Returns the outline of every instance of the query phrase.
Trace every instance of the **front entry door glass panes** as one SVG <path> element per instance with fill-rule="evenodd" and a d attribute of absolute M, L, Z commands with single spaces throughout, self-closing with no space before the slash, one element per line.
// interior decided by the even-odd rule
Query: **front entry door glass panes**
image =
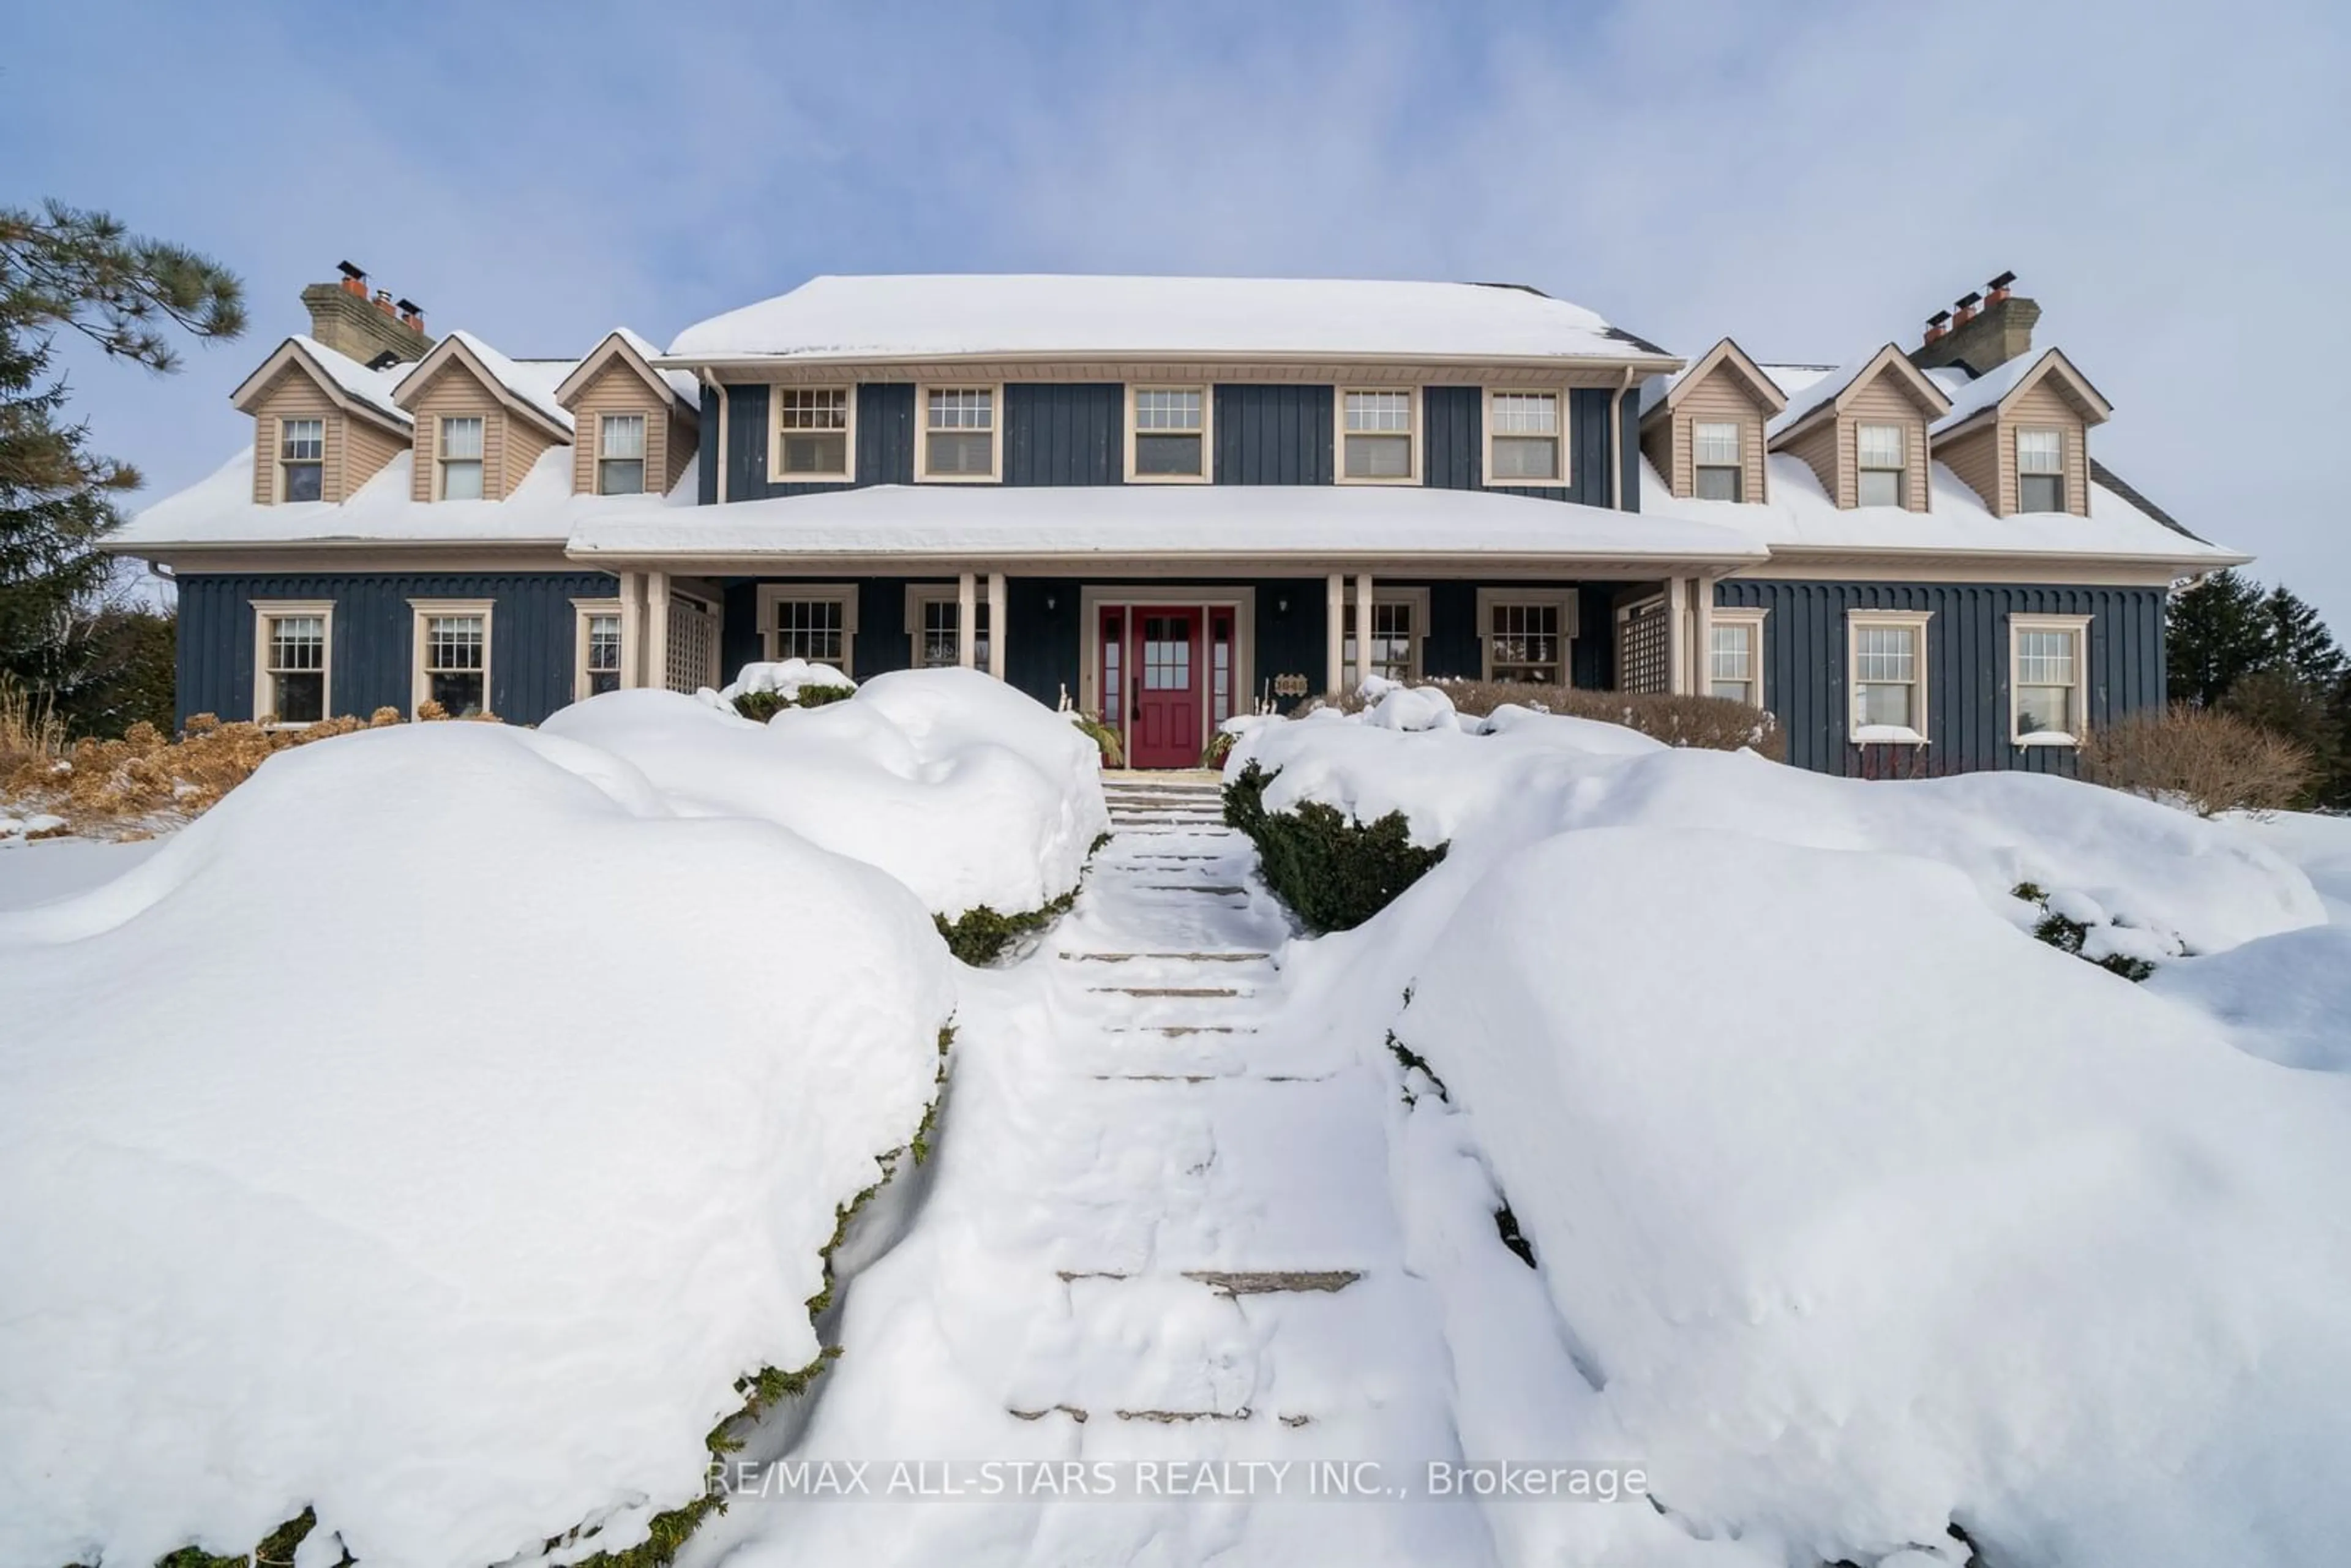
<path fill-rule="evenodd" d="M 1102 716 L 1106 727 L 1116 729 L 1122 725 L 1124 712 L 1123 616 L 1116 612 L 1105 612 L 1102 618 L 1101 636 L 1102 674 Z"/>
<path fill-rule="evenodd" d="M 1144 618 L 1142 653 L 1142 683 L 1145 691 L 1188 691 L 1192 683 L 1192 646 L 1188 617 L 1151 615 Z"/>

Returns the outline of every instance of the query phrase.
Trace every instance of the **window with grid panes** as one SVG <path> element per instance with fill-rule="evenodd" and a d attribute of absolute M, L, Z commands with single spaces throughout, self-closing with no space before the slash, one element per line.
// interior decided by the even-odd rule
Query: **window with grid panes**
<path fill-rule="evenodd" d="M 481 498 L 484 495 L 484 420 L 478 417 L 444 417 L 440 423 L 441 438 L 439 458 L 441 497 L 449 500 Z"/>
<path fill-rule="evenodd" d="M 1413 604 L 1407 601 L 1377 601 L 1372 607 L 1371 673 L 1376 676 L 1402 683 L 1417 675 L 1416 643 L 1413 623 Z M 1356 667 L 1358 608 L 1351 602 L 1347 610 L 1346 629 L 1343 643 L 1343 668 L 1351 673 Z"/>
<path fill-rule="evenodd" d="M 1914 624 L 1877 624 L 1864 622 L 1855 624 L 1855 723 L 1862 728 L 1888 728 L 1917 732 L 1919 710 L 1918 691 L 1923 629 Z"/>
<path fill-rule="evenodd" d="M 916 667 L 950 667 L 960 664 L 960 601 L 956 597 L 931 597 L 920 601 L 922 622 L 914 652 Z M 975 601 L 975 667 L 986 669 L 989 666 L 991 629 L 988 602 L 983 597 Z"/>
<path fill-rule="evenodd" d="M 598 493 L 603 495 L 641 495 L 645 487 L 645 453 L 646 420 L 643 414 L 605 414 L 600 421 L 598 456 Z"/>
<path fill-rule="evenodd" d="M 619 614 L 600 612 L 587 616 L 585 666 L 589 694 L 592 695 L 618 690 L 621 683 L 622 648 L 622 622 Z"/>
<path fill-rule="evenodd" d="M 1752 622 L 1715 622 L 1710 625 L 1709 692 L 1716 697 L 1757 706 L 1757 627 Z"/>
<path fill-rule="evenodd" d="M 1134 465 L 1137 477 L 1198 477 L 1205 474 L 1205 394 L 1200 388 L 1138 388 L 1134 393 Z"/>
<path fill-rule="evenodd" d="M 2075 628 L 2022 628 L 2016 630 L 2013 676 L 2016 734 L 2077 737 L 2081 632 Z"/>
<path fill-rule="evenodd" d="M 1490 605 L 1489 631 L 1489 679 L 1555 685 L 1565 684 L 1564 655 L 1566 639 L 1562 635 L 1560 605 L 1546 601 L 1500 601 Z"/>
<path fill-rule="evenodd" d="M 780 599 L 775 602 L 775 658 L 779 661 L 797 658 L 840 667 L 843 657 L 844 605 L 834 598 Z"/>
<path fill-rule="evenodd" d="M 428 696 L 455 718 L 485 712 L 486 702 L 487 626 L 486 618 L 478 614 L 429 614 L 425 619 L 424 672 Z"/>
<path fill-rule="evenodd" d="M 287 419 L 280 422 L 280 497 L 287 502 L 316 501 L 323 499 L 323 419 Z"/>
<path fill-rule="evenodd" d="M 269 712 L 281 724 L 307 724 L 324 719 L 328 646 L 325 617 L 315 615 L 284 615 L 271 618 L 266 639 Z"/>
<path fill-rule="evenodd" d="M 1743 464 L 1740 425 L 1735 422 L 1694 422 L 1692 433 L 1696 497 L 1736 502 L 1743 499 Z"/>
<path fill-rule="evenodd" d="M 1489 399 L 1489 482 L 1554 480 L 1560 476 L 1560 397 L 1554 392 L 1494 392 Z"/>
<path fill-rule="evenodd" d="M 1864 424 L 1857 426 L 1857 505 L 1866 507 L 1904 505 L 1907 473 L 1903 426 L 1894 424 Z"/>
<path fill-rule="evenodd" d="M 994 473 L 994 434 L 996 427 L 994 392 L 989 388 L 931 388 L 925 401 L 925 464 L 928 476 L 990 477 Z"/>
<path fill-rule="evenodd" d="M 2051 429 L 2022 429 L 2016 432 L 2016 453 L 2020 510 L 2025 512 L 2061 512 L 2066 510 L 2062 431 Z"/>
<path fill-rule="evenodd" d="M 1412 476 L 1413 395 L 1404 391 L 1345 392 L 1342 455 L 1342 476 L 1353 479 L 1409 479 Z"/>
<path fill-rule="evenodd" d="M 778 470 L 798 479 L 851 477 L 849 437 L 850 389 L 783 387 L 777 390 Z"/>

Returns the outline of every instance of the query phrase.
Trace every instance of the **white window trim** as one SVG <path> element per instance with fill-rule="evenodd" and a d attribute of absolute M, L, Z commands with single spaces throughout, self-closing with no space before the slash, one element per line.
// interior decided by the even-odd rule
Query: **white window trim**
<path fill-rule="evenodd" d="M 953 484 L 1002 484 L 1004 435 L 1007 415 L 1003 383 L 977 381 L 941 381 L 916 383 L 914 423 L 915 444 L 914 474 L 917 483 Z M 991 393 L 991 470 L 987 475 L 933 474 L 928 467 L 928 398 L 933 392 L 984 390 Z"/>
<path fill-rule="evenodd" d="M 277 418 L 277 444 L 273 465 L 274 487 L 273 500 L 277 504 L 287 504 L 286 473 L 290 461 L 285 455 L 287 425 L 293 423 L 317 423 L 320 427 L 320 457 L 317 460 L 320 474 L 320 502 L 326 501 L 326 456 L 328 419 L 338 416 L 320 414 L 317 415 L 287 415 Z"/>
<path fill-rule="evenodd" d="M 2058 466 L 2053 471 L 2034 471 L 2034 476 L 2056 478 L 2058 487 L 2059 513 L 2070 510 L 2071 491 L 2068 444 L 2064 429 L 2060 426 L 2019 424 L 2011 432 L 2010 456 L 2015 489 L 2014 503 L 2016 512 L 2024 513 L 2023 488 L 2028 473 L 2022 462 L 2022 437 L 2028 434 L 2053 435 L 2056 438 Z"/>
<path fill-rule="evenodd" d="M 1750 684 L 1754 693 L 1753 706 L 1761 710 L 1764 706 L 1765 637 L 1769 610 L 1764 608 L 1716 606 L 1711 609 L 1708 622 L 1710 628 L 1741 624 L 1750 629 Z M 1711 695 L 1714 682 L 1711 663 L 1711 639 L 1709 635 L 1702 677 L 1704 687 L 1702 695 Z"/>
<path fill-rule="evenodd" d="M 481 425 L 481 453 L 477 457 L 454 460 L 472 463 L 479 469 L 481 476 L 481 493 L 479 497 L 458 499 L 494 499 L 487 456 L 492 413 L 482 413 L 474 414 L 446 414 L 434 416 L 432 434 L 434 441 L 433 489 L 435 501 L 449 501 L 445 487 L 446 476 L 451 459 L 447 455 L 447 426 L 452 421 L 471 420 Z"/>
<path fill-rule="evenodd" d="M 593 415 L 594 426 L 590 468 L 591 494 L 601 496 L 601 465 L 605 459 L 603 445 L 605 421 L 611 418 L 635 418 L 643 422 L 643 431 L 640 461 L 643 477 L 641 489 L 636 495 L 653 496 L 656 478 L 652 463 L 653 437 L 656 414 L 649 410 L 623 409 L 596 411 Z"/>
<path fill-rule="evenodd" d="M 274 696 L 268 667 L 270 622 L 278 617 L 314 616 L 321 619 L 324 640 L 321 717 L 333 716 L 334 601 L 330 601 L 249 600 L 255 616 L 255 647 L 252 718 L 256 725 L 271 709 Z M 292 729 L 308 728 L 310 721 L 286 721 L 268 727 Z"/>
<path fill-rule="evenodd" d="M 822 385 L 774 384 L 769 387 L 768 437 L 768 479 L 771 484 L 812 483 L 854 483 L 857 459 L 858 385 L 854 382 Z M 795 472 L 783 469 L 782 393 L 789 391 L 844 392 L 845 423 L 842 428 L 845 468 L 834 473 Z M 918 388 L 916 413 L 917 422 L 924 418 L 925 406 Z M 921 447 L 918 440 L 918 462 Z"/>
<path fill-rule="evenodd" d="M 1425 670 L 1425 646 L 1429 635 L 1430 590 L 1426 587 L 1381 587 L 1374 580 L 1374 609 L 1382 604 L 1403 603 L 1410 608 L 1412 631 L 1408 674 L 1412 678 L 1418 679 Z M 1357 601 L 1351 591 L 1345 599 L 1347 622 L 1352 624 Z"/>
<path fill-rule="evenodd" d="M 1896 475 L 1896 497 L 1892 506 L 1907 510 L 1912 493 L 1908 478 L 1911 453 L 1919 444 L 1912 442 L 1910 427 L 1900 421 L 1879 418 L 1855 419 L 1854 432 L 1855 508 L 1884 504 L 1865 502 L 1861 497 L 1862 477 L 1867 473 L 1885 473 Z M 1872 427 L 1896 430 L 1900 440 L 1901 461 L 1898 466 L 1889 467 L 1865 463 L 1863 458 L 1862 432 Z"/>
<path fill-rule="evenodd" d="M 1144 382 L 1126 383 L 1125 393 L 1123 471 L 1126 483 L 1146 485 L 1213 484 L 1215 464 L 1214 443 L 1214 384 L 1179 382 Z M 1197 392 L 1201 398 L 1201 469 L 1198 475 L 1144 475 L 1137 472 L 1136 453 L 1139 430 L 1137 421 L 1137 393 L 1148 391 Z"/>
<path fill-rule="evenodd" d="M 941 602 L 960 606 L 960 588 L 956 581 L 909 583 L 904 594 L 904 621 L 909 644 L 909 668 L 951 667 L 959 661 L 951 661 L 948 666 L 926 664 L 922 661 L 924 611 L 928 604 Z M 977 574 L 975 613 L 987 610 L 987 573 Z M 982 656 L 978 666 L 984 669 L 988 662 Z M 996 630 L 991 620 L 989 632 L 992 638 Z"/>
<path fill-rule="evenodd" d="M 589 682 L 590 622 L 591 618 L 600 615 L 622 617 L 622 601 L 619 598 L 601 599 L 576 598 L 571 601 L 575 610 L 574 701 L 583 701 L 590 695 Z M 622 652 L 622 685 L 626 685 L 626 648 Z M 625 640 L 625 623 L 623 620 L 623 634 Z"/>
<path fill-rule="evenodd" d="M 1480 477 L 1485 488 L 1553 488 L 1568 486 L 1572 483 L 1569 434 L 1571 399 L 1566 388 L 1501 384 L 1482 388 Z M 1557 428 L 1553 438 L 1557 454 L 1554 478 L 1496 478 L 1492 454 L 1496 434 L 1493 405 L 1496 395 L 1545 395 L 1553 398 L 1557 413 Z M 1417 469 L 1418 407 L 1415 407 L 1416 465 Z"/>
<path fill-rule="evenodd" d="M 1476 593 L 1477 634 L 1479 649 L 1481 679 L 1493 680 L 1491 612 L 1495 606 L 1509 604 L 1553 604 L 1560 607 L 1561 634 L 1565 643 L 1561 656 L 1561 685 L 1573 685 L 1573 642 L 1580 636 L 1578 592 L 1571 589 L 1520 589 L 1480 587 Z"/>
<path fill-rule="evenodd" d="M 486 599 L 460 600 L 411 599 L 412 617 L 412 693 L 409 716 L 413 720 L 424 702 L 430 698 L 430 682 L 426 672 L 427 621 L 434 616 L 479 615 L 483 622 L 483 713 L 494 713 L 492 675 L 496 658 L 494 615 L 495 601 Z"/>
<path fill-rule="evenodd" d="M 1845 678 L 1848 742 L 1856 745 L 1928 745 L 1932 727 L 1929 711 L 1930 663 L 1929 626 L 1933 612 L 1921 612 L 1854 609 L 1847 611 Z M 1915 727 L 1899 733 L 1862 735 L 1858 718 L 1858 640 L 1854 632 L 1864 625 L 1908 627 L 1914 630 L 1917 641 Z M 1899 727 L 1872 727 L 1892 730 Z"/>
<path fill-rule="evenodd" d="M 2065 632 L 2075 639 L 2074 671 L 2072 706 L 2078 730 L 2086 716 L 2088 692 L 2089 630 L 2093 617 L 2081 615 L 2011 614 L 2009 618 L 2007 683 L 2011 744 L 2018 747 L 2079 747 L 2080 735 L 2043 731 L 2024 734 L 2020 727 L 2018 674 L 2021 633 L 2027 632 Z"/>
<path fill-rule="evenodd" d="M 763 659 L 772 663 L 779 660 L 776 611 L 781 601 L 831 600 L 841 603 L 841 659 L 838 667 L 845 675 L 854 673 L 854 643 L 858 629 L 859 591 L 854 583 L 809 583 L 785 582 L 758 584 L 755 597 Z"/>
<path fill-rule="evenodd" d="M 1338 485 L 1382 486 L 1420 486 L 1423 482 L 1424 415 L 1422 389 L 1416 385 L 1411 387 L 1348 385 L 1343 382 L 1333 387 L 1333 480 Z M 1345 471 L 1345 398 L 1352 393 L 1389 393 L 1404 392 L 1409 399 L 1409 474 L 1396 477 L 1350 477 Z"/>
<path fill-rule="evenodd" d="M 1698 498 L 1698 476 L 1702 469 L 1729 467 L 1738 475 L 1739 504 L 1746 504 L 1755 499 L 1745 493 L 1746 453 L 1750 439 L 1750 423 L 1745 419 L 1692 415 L 1685 423 L 1689 456 L 1691 498 Z M 1708 426 L 1728 425 L 1733 430 L 1736 443 L 1735 461 L 1729 465 L 1703 463 L 1700 459 L 1699 428 Z"/>

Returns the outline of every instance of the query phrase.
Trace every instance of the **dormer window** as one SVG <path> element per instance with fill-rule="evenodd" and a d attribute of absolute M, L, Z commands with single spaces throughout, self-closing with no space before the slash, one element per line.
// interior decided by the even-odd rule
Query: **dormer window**
<path fill-rule="evenodd" d="M 1695 495 L 1698 498 L 1736 502 L 1743 500 L 1743 460 L 1740 425 L 1735 422 L 1701 422 L 1693 423 L 1692 431 Z"/>
<path fill-rule="evenodd" d="M 1857 505 L 1864 507 L 1898 507 L 1904 504 L 1907 474 L 1905 432 L 1899 424 L 1864 423 L 1857 426 Z"/>
<path fill-rule="evenodd" d="M 606 496 L 643 494 L 645 485 L 646 418 L 642 414 L 604 414 L 600 419 L 597 476 L 598 494 Z"/>
<path fill-rule="evenodd" d="M 2062 431 L 2054 429 L 2021 429 L 2016 432 L 2016 460 L 2020 510 L 2025 513 L 2066 511 Z"/>
<path fill-rule="evenodd" d="M 318 418 L 292 418 L 280 420 L 280 499 L 289 502 L 322 500 L 323 497 L 324 460 L 324 421 Z"/>
<path fill-rule="evenodd" d="M 477 416 L 443 418 L 440 423 L 439 493 L 444 500 L 479 499 L 484 496 L 484 420 Z"/>

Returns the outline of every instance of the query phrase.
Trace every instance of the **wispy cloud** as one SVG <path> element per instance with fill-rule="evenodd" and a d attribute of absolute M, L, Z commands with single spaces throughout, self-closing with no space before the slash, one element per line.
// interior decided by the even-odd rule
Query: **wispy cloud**
<path fill-rule="evenodd" d="M 2116 3 L 1773 5 L 1698 0 L 1672 5 L 994 5 L 215 8 L 80 5 L 28 18 L 0 104 L 11 200 L 55 193 L 216 251 L 250 278 L 260 338 L 300 325 L 294 292 L 348 254 L 431 308 L 436 326 L 470 325 L 518 352 L 575 351 L 616 320 L 655 334 L 825 271 L 1035 269 L 1462 277 L 1531 281 L 1687 350 L 1730 331 L 1762 356 L 1831 360 L 1916 331 L 1925 313 L 2004 267 L 2018 269 L 2060 340 L 2119 406 L 2098 452 L 2202 530 L 2252 549 L 2351 625 L 2351 548 L 2329 463 L 2351 409 L 2342 385 L 2351 331 L 2332 291 L 2351 230 L 2346 22 L 2337 8 L 2259 0 L 2200 13 Z M 159 385 L 109 369 L 79 377 L 102 440 L 173 484 L 207 470 L 243 437 L 220 399 L 255 354 L 238 348 Z"/>

